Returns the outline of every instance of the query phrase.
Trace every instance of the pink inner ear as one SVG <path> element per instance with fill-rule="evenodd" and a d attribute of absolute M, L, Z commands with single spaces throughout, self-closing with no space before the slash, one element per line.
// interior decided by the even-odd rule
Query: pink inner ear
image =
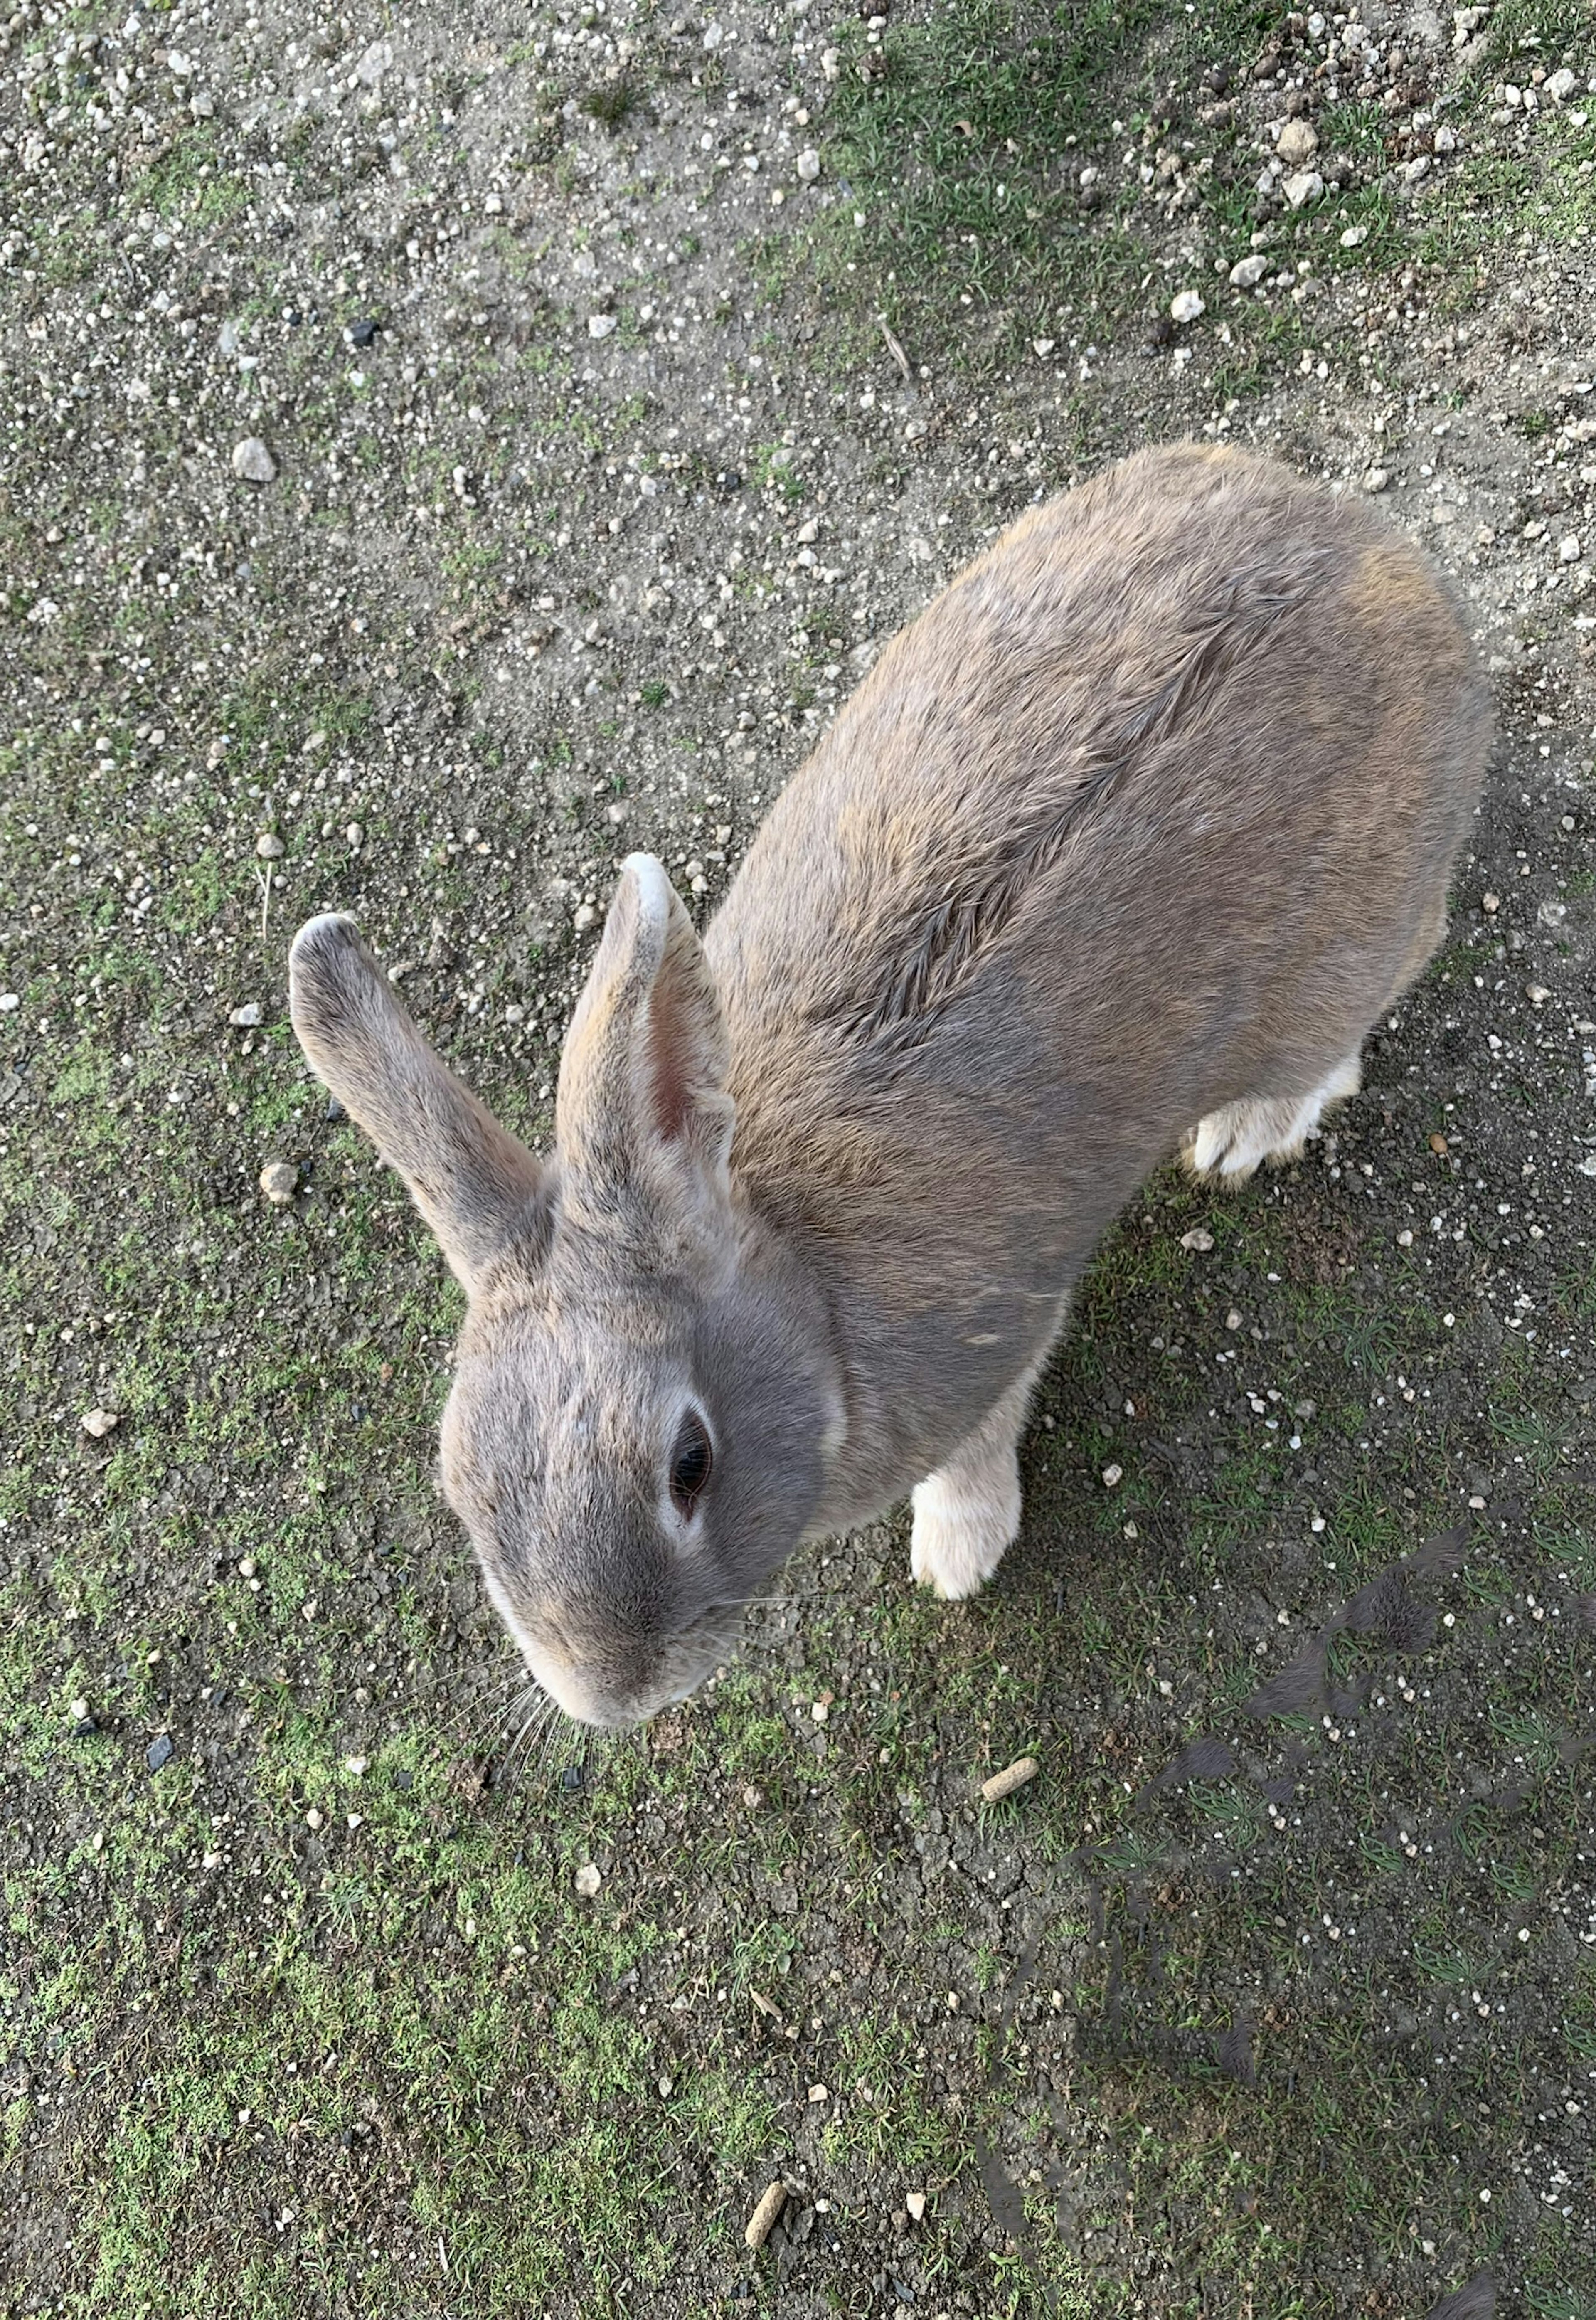
<path fill-rule="evenodd" d="M 692 1073 L 693 1044 L 688 1010 L 683 1004 L 676 976 L 662 973 L 651 992 L 648 1013 L 649 1083 L 655 1130 L 666 1140 L 677 1140 L 687 1134 L 694 1112 Z"/>

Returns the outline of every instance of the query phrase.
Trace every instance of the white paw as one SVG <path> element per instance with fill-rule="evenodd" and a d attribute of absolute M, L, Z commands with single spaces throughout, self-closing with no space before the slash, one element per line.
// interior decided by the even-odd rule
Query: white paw
<path fill-rule="evenodd" d="M 1235 1183 L 1246 1180 L 1265 1161 L 1278 1165 L 1301 1158 L 1308 1138 L 1318 1134 L 1326 1107 L 1356 1093 L 1360 1082 L 1359 1060 L 1355 1055 L 1339 1065 L 1319 1086 L 1302 1098 L 1246 1098 L 1220 1107 L 1200 1121 L 1184 1155 L 1193 1174 Z"/>
<path fill-rule="evenodd" d="M 1002 1460 L 995 1458 L 975 1473 L 956 1469 L 921 1482 L 912 1492 L 911 1573 L 916 1581 L 949 1601 L 975 1595 L 993 1574 L 1019 1530 L 1020 1493 L 1016 1459 L 1011 1449 Z"/>

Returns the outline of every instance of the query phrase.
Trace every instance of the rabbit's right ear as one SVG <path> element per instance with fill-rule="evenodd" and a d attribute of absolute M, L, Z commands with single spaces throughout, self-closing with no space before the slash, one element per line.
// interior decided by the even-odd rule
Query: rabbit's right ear
<path fill-rule="evenodd" d="M 568 1030 L 560 1066 L 555 1113 L 563 1201 L 597 1217 L 615 1214 L 615 1202 L 635 1194 L 657 1223 L 713 1236 L 725 1215 L 735 1107 L 727 1088 L 730 1042 L 708 961 L 685 907 L 658 860 L 640 852 L 627 857 L 589 977 Z"/>
<path fill-rule="evenodd" d="M 290 1010 L 295 1033 L 314 1072 L 373 1141 L 383 1159 L 399 1173 L 451 1267 L 468 1291 L 526 1221 L 539 1192 L 540 1164 L 521 1143 L 503 1128 L 429 1048 L 348 917 L 328 914 L 309 921 L 295 937 L 290 955 Z"/>

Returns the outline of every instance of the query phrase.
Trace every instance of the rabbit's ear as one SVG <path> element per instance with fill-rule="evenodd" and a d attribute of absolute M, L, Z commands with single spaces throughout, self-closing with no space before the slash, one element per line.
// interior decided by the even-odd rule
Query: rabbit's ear
<path fill-rule="evenodd" d="M 430 1049 L 347 916 L 325 914 L 302 927 L 290 953 L 290 1009 L 295 1033 L 313 1069 L 403 1178 L 454 1272 L 468 1291 L 513 1236 L 526 1225 L 540 1186 L 539 1163 L 521 1144 L 503 1129 Z"/>
<path fill-rule="evenodd" d="M 559 1072 L 556 1127 L 564 1186 L 585 1183 L 603 1206 L 608 1195 L 628 1189 L 667 1196 L 685 1192 L 694 1206 L 725 1202 L 735 1110 L 726 1086 L 730 1045 L 703 947 L 663 867 L 654 856 L 639 853 L 628 856 L 588 980 L 567 1033 Z"/>

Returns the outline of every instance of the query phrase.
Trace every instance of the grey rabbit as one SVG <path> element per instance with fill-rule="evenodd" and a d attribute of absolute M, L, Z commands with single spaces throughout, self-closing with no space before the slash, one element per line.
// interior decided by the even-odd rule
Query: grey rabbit
<path fill-rule="evenodd" d="M 1448 873 L 1474 810 L 1491 739 L 1486 690 L 1458 610 L 1425 557 L 1389 523 L 1260 457 L 1186 445 L 1146 450 L 1022 517 L 893 641 L 769 813 L 702 940 L 657 859 L 628 858 L 562 1052 L 551 1156 L 540 1160 L 499 1126 L 428 1048 L 347 918 L 314 918 L 292 946 L 292 1020 L 312 1066 L 404 1178 L 470 1300 L 441 1433 L 444 1491 L 474 1539 L 487 1588 L 539 1684 L 576 1718 L 624 1727 L 685 1698 L 733 1647 L 744 1609 L 803 1537 L 848 1530 L 912 1492 L 912 1574 L 944 1598 L 967 1597 L 992 1575 L 1020 1525 L 1018 1449 L 1031 1393 L 1094 1243 L 1150 1171 L 1181 1148 L 1198 1174 L 1229 1183 L 1300 1153 L 1328 1103 L 1356 1092 L 1365 1033 L 1419 973 L 1443 934 Z"/>

